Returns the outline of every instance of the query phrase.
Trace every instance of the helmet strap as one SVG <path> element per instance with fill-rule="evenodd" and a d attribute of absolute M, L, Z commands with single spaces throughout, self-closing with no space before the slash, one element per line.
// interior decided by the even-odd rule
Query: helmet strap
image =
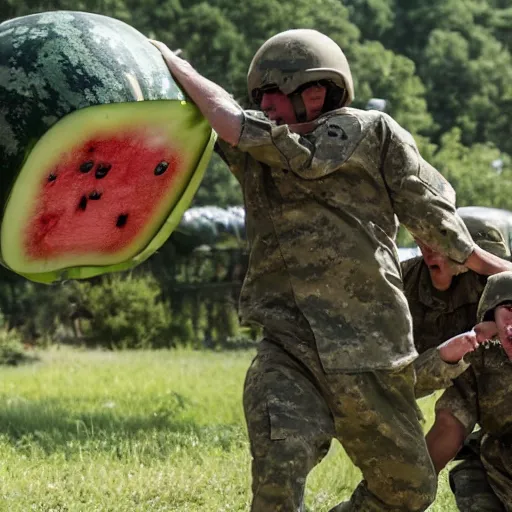
<path fill-rule="evenodd" d="M 289 95 L 295 114 L 298 123 L 302 123 L 307 121 L 307 113 L 306 108 L 304 102 L 302 98 L 301 92 L 295 92 Z"/>
<path fill-rule="evenodd" d="M 326 94 L 322 111 L 324 113 L 340 108 L 345 102 L 347 94 L 346 90 L 342 88 L 331 83 L 326 84 Z"/>

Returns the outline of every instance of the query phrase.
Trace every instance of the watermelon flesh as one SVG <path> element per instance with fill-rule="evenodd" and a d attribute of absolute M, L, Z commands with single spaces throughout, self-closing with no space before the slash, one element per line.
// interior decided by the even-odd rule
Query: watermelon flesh
<path fill-rule="evenodd" d="M 213 149 L 216 136 L 195 105 L 188 101 L 173 80 L 157 50 L 138 31 L 116 20 L 86 13 L 55 12 L 29 16 L 0 24 L 0 57 L 11 64 L 7 74 L 0 69 L 0 186 L 0 205 L 2 212 L 0 235 L 0 262 L 15 272 L 35 281 L 49 283 L 59 279 L 82 278 L 133 267 L 154 253 L 174 230 L 198 187 Z M 55 74 L 63 79 L 55 83 Z"/>
<path fill-rule="evenodd" d="M 96 138 L 85 142 L 83 146 L 70 149 L 41 181 L 39 196 L 35 198 L 35 203 L 22 244 L 23 252 L 33 261 L 50 259 L 55 266 L 55 259 L 75 254 L 90 257 L 96 253 L 102 256 L 117 254 L 131 244 L 135 240 L 166 198 L 166 193 L 180 173 L 181 163 L 180 154 L 174 150 L 166 139 L 150 131 L 135 130 L 128 132 L 114 134 L 111 139 Z M 74 258 L 70 256 L 68 265 L 73 265 Z"/>

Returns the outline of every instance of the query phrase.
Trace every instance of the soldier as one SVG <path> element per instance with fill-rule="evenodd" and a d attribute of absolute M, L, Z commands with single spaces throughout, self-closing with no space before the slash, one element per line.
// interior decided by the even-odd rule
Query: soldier
<path fill-rule="evenodd" d="M 459 376 L 469 366 L 462 357 L 479 345 L 474 333 L 469 333 L 477 322 L 476 315 L 478 304 L 486 283 L 486 277 L 478 274 L 452 262 L 449 258 L 430 248 L 418 240 L 422 256 L 401 262 L 405 294 L 412 315 L 414 344 L 420 356 L 414 363 L 417 372 L 416 393 L 418 398 L 437 390 L 451 387 L 453 379 Z M 482 248 L 502 258 L 510 258 L 510 250 L 500 229 L 490 221 L 463 213 L 462 218 L 476 244 Z M 440 341 L 451 339 L 451 343 L 445 343 L 438 347 Z"/>
<path fill-rule="evenodd" d="M 505 272 L 489 278 L 478 306 L 477 318 L 480 323 L 474 329 L 482 338 L 495 337 L 500 343 L 492 343 L 485 349 L 481 348 L 468 356 L 469 369 L 454 381 L 454 385 L 445 392 L 436 405 L 436 416 L 443 416 L 441 427 L 433 428 L 428 435 L 428 443 L 436 468 L 441 469 L 455 456 L 466 436 L 471 433 L 477 422 L 481 428 L 480 432 L 467 447 L 473 451 L 476 456 L 464 461 L 450 472 L 450 480 L 459 510 L 463 512 L 512 512 L 512 401 L 509 396 L 512 391 L 512 272 Z"/>
<path fill-rule="evenodd" d="M 452 204 L 444 199 L 451 188 L 447 181 L 421 157 L 411 136 L 385 113 L 347 108 L 354 96 L 351 72 L 343 52 L 335 42 L 317 31 L 298 29 L 277 34 L 264 43 L 253 58 L 248 74 L 249 95 L 260 110 L 243 110 L 225 90 L 205 78 L 160 43 L 156 42 L 173 74 L 220 136 L 219 149 L 243 188 L 250 260 L 240 299 L 241 322 L 261 324 L 264 335 L 247 375 L 244 388 L 244 406 L 252 454 L 252 512 L 302 511 L 305 482 L 309 472 L 326 454 L 332 438 L 337 438 L 365 477 L 348 502 L 335 510 L 359 511 L 421 511 L 435 498 L 437 478 L 426 448 L 414 394 L 414 369 L 411 363 L 417 355 L 413 342 L 410 315 L 402 288 L 401 273 L 394 239 L 397 229 L 397 216 L 417 236 L 458 263 L 487 275 L 510 268 L 507 263 L 476 247 Z"/>

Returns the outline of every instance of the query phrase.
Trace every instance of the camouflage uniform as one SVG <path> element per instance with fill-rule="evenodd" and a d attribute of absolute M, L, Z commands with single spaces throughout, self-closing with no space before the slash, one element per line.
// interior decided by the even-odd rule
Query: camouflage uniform
<path fill-rule="evenodd" d="M 471 271 L 455 276 L 449 289 L 445 291 L 437 291 L 432 283 L 428 268 L 421 256 L 402 262 L 402 267 L 405 295 L 408 301 L 413 323 L 414 342 L 417 350 L 420 355 L 414 363 L 417 375 L 416 390 L 417 397 L 425 396 L 436 390 L 450 387 L 454 379 L 467 369 L 468 363 L 462 360 L 457 364 L 446 363 L 441 360 L 437 347 L 443 342 L 461 333 L 471 330 L 476 323 L 476 314 L 479 300 L 485 286 L 486 278 Z"/>
<path fill-rule="evenodd" d="M 253 511 L 300 510 L 307 474 L 326 452 L 332 437 L 339 439 L 365 478 L 352 498 L 353 510 L 424 510 L 435 494 L 436 477 L 426 451 L 414 396 L 414 372 L 410 364 L 416 357 L 409 313 L 402 289 L 401 272 L 393 240 L 397 227 L 395 212 L 416 235 L 444 249 L 457 262 L 463 262 L 473 249 L 473 243 L 451 203 L 442 199 L 449 184 L 421 159 L 411 138 L 387 115 L 345 108 L 322 117 L 312 135 L 303 138 L 289 132 L 286 126 L 275 127 L 256 112 L 246 112 L 244 130 L 236 150 L 221 142 L 222 153 L 242 185 L 247 213 L 247 231 L 251 246 L 250 264 L 240 299 L 240 314 L 244 322 L 263 325 L 266 339 L 261 345 L 245 382 L 244 403 L 253 457 Z"/>
<path fill-rule="evenodd" d="M 477 322 L 476 315 L 478 304 L 488 278 L 470 271 L 454 276 L 448 291 L 439 291 L 433 286 L 428 269 L 422 257 L 407 260 L 401 263 L 405 295 L 408 301 L 413 323 L 414 342 L 419 356 L 414 362 L 416 373 L 416 397 L 422 397 L 436 390 L 448 388 L 452 385 L 452 380 L 459 376 L 470 365 L 463 360 L 456 364 L 446 363 L 440 358 L 438 348 L 439 344 L 461 333 L 471 330 Z M 487 219 L 464 213 L 462 218 L 474 242 L 482 248 L 502 258 L 510 259 L 510 250 L 503 234 L 495 223 Z"/>
<path fill-rule="evenodd" d="M 220 141 L 219 150 L 242 186 L 246 211 L 246 228 L 251 251 L 249 265 L 240 298 L 240 312 L 242 323 L 263 325 L 265 337 L 247 374 L 244 391 L 244 407 L 253 457 L 253 512 L 302 511 L 304 487 L 308 473 L 326 453 L 332 438 L 338 438 L 365 478 L 351 498 L 350 511 L 423 511 L 435 497 L 437 478 L 426 449 L 414 395 L 414 370 L 410 363 L 416 358 L 411 321 L 402 287 L 401 270 L 394 240 L 398 226 L 397 216 L 416 235 L 462 264 L 473 250 L 473 242 L 451 202 L 445 199 L 453 191 L 447 181 L 420 157 L 413 138 L 385 113 L 344 108 L 327 112 L 314 122 L 314 130 L 303 136 L 270 122 L 260 111 L 245 111 L 242 133 L 236 149 Z M 317 63 L 311 73 L 323 71 Z"/>
<path fill-rule="evenodd" d="M 464 512 L 512 511 L 512 401 L 510 397 L 512 390 L 512 362 L 499 344 L 493 344 L 487 349 L 481 348 L 466 357 L 471 364 L 469 369 L 454 381 L 454 385 L 446 391 L 436 405 L 436 409 L 449 409 L 464 426 L 469 434 L 477 423 L 481 426 L 481 433 L 476 436 L 476 443 L 469 443 L 468 447 L 478 456 L 463 462 L 451 471 L 450 479 L 459 509 Z M 478 321 L 482 321 L 486 313 L 505 300 L 512 300 L 512 272 L 506 272 L 490 277 L 478 308 Z"/>

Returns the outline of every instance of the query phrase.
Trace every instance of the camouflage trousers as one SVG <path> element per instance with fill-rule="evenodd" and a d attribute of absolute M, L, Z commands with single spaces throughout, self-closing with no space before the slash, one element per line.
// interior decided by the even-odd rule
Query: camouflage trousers
<path fill-rule="evenodd" d="M 469 437 L 463 449 L 464 454 L 458 457 L 464 460 L 452 469 L 449 475 L 450 485 L 460 512 L 512 512 L 512 446 L 510 440 L 500 439 L 489 436 L 482 436 L 480 431 Z"/>
<path fill-rule="evenodd" d="M 334 509 L 349 512 L 406 511 L 424 511 L 434 499 L 437 487 L 437 477 L 426 448 L 414 394 L 414 370 L 411 366 L 399 371 L 380 371 L 351 374 L 345 373 L 325 374 L 313 348 L 303 361 L 292 356 L 278 344 L 268 339 L 264 339 L 248 371 L 244 388 L 244 408 L 252 452 L 252 512 L 298 512 L 304 510 L 303 496 L 307 475 L 326 454 L 333 438 L 338 439 L 353 462 L 362 472 L 364 479 L 356 489 L 348 503 Z"/>

